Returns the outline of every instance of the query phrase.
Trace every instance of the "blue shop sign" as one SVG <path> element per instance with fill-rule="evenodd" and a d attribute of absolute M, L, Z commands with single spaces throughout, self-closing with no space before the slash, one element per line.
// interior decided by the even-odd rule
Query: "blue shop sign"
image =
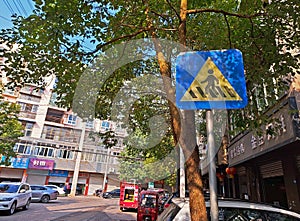
<path fill-rule="evenodd" d="M 27 169 L 29 164 L 29 158 L 12 158 L 11 161 L 11 166 L 14 168 L 20 168 Z"/>
<path fill-rule="evenodd" d="M 11 162 L 10 166 L 14 168 L 16 168 L 27 169 L 29 164 L 29 158 L 23 158 L 21 157 L 13 158 L 14 157 L 10 158 L 10 164 Z M 1 163 L 3 163 L 5 161 L 6 157 L 7 156 L 2 156 L 1 159 Z"/>
<path fill-rule="evenodd" d="M 64 170 L 58 170 L 52 169 L 54 170 L 49 171 L 48 175 L 51 176 L 64 177 L 68 177 L 68 171 Z"/>

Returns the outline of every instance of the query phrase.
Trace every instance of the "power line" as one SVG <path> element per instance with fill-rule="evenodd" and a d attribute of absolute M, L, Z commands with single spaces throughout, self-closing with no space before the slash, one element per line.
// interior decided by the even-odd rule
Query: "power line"
<path fill-rule="evenodd" d="M 20 0 L 17 0 L 17 2 L 21 9 L 24 13 L 25 16 L 27 16 L 27 13 L 23 5 Z"/>
<path fill-rule="evenodd" d="M 15 7 L 21 16 L 21 14 L 22 14 L 20 10 L 19 9 L 18 5 L 16 4 L 15 0 L 13 0 L 13 2 L 15 6 Z"/>
<path fill-rule="evenodd" d="M 33 8 L 31 1 L 30 3 L 30 0 L 27 0 L 27 2 L 29 6 L 31 9 L 32 10 L 34 10 L 34 6 Z"/>
<path fill-rule="evenodd" d="M 3 0 L 3 1 L 11 13 L 11 14 L 15 14 L 15 13 L 8 0 Z"/>
<path fill-rule="evenodd" d="M 11 20 L 8 19 L 0 15 L 0 19 L 1 18 L 5 20 L 10 22 Z"/>

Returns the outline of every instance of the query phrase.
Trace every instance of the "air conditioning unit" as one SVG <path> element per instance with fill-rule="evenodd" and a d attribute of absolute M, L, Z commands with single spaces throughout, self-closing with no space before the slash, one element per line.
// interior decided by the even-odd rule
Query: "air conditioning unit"
<path fill-rule="evenodd" d="M 115 173 L 116 172 L 115 168 L 109 168 L 109 173 Z"/>

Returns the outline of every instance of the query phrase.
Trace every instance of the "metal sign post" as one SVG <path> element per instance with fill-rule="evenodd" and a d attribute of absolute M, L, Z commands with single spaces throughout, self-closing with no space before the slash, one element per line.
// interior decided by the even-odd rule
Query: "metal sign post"
<path fill-rule="evenodd" d="M 185 167 L 184 169 L 185 159 L 184 154 L 181 147 L 180 148 L 179 152 L 180 158 L 180 189 L 179 194 L 180 198 L 184 200 L 185 196 L 185 184 L 186 186 L 185 181 Z"/>
<path fill-rule="evenodd" d="M 215 154 L 215 143 L 213 131 L 213 115 L 212 110 L 207 110 L 206 115 L 207 136 L 208 146 L 208 154 L 209 166 L 208 164 L 209 170 L 209 183 L 210 201 L 210 205 L 211 221 L 218 221 L 219 219 L 218 214 L 218 210 L 217 189 L 216 171 Z"/>

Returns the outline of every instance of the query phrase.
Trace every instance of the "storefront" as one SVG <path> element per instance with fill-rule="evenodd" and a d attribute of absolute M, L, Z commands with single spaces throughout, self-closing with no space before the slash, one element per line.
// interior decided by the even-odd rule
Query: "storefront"
<path fill-rule="evenodd" d="M 16 182 L 20 182 L 26 180 L 27 176 L 26 169 L 28 168 L 29 160 L 28 158 L 24 158 L 19 157 L 15 158 L 12 158 L 10 162 L 11 162 L 11 165 L 8 167 L 0 167 L 0 182 L 5 181 Z M 3 155 L 1 161 L 4 162 L 4 157 Z"/>
<path fill-rule="evenodd" d="M 234 167 L 236 171 L 235 177 L 232 180 L 232 188 L 234 192 L 234 197 L 248 199 L 260 202 L 265 202 L 281 206 L 300 212 L 300 202 L 299 198 L 300 188 L 300 175 L 299 171 L 300 165 L 299 117 L 298 112 L 297 97 L 290 97 L 282 100 L 278 105 L 268 112 L 269 118 L 273 120 L 271 123 L 262 127 L 261 134 L 253 131 L 249 131 L 234 138 L 229 145 L 228 152 L 229 167 Z"/>
<path fill-rule="evenodd" d="M 102 174 L 90 174 L 90 178 L 88 192 L 87 194 L 89 195 L 93 195 L 94 191 L 98 189 L 102 189 L 103 182 L 103 178 L 104 178 Z"/>
<path fill-rule="evenodd" d="M 26 182 L 30 184 L 35 184 L 44 185 L 46 180 L 46 178 L 49 172 L 47 171 L 51 170 L 49 171 L 53 170 L 54 166 L 54 160 L 43 159 L 39 158 L 29 158 L 29 162 L 27 172 L 26 170 L 27 175 L 27 179 Z"/>
<path fill-rule="evenodd" d="M 79 172 L 78 176 L 76 192 L 78 194 L 82 194 L 87 195 L 88 191 L 89 185 L 90 174 L 88 173 L 83 172 Z M 72 185 L 73 177 L 73 171 L 70 171 L 68 177 L 68 182 L 71 186 Z"/>
<path fill-rule="evenodd" d="M 55 185 L 61 187 L 63 187 L 65 184 L 67 180 L 68 175 L 68 171 L 66 170 L 59 170 L 53 169 L 48 172 L 48 176 L 46 178 L 45 184 L 50 184 Z"/>

